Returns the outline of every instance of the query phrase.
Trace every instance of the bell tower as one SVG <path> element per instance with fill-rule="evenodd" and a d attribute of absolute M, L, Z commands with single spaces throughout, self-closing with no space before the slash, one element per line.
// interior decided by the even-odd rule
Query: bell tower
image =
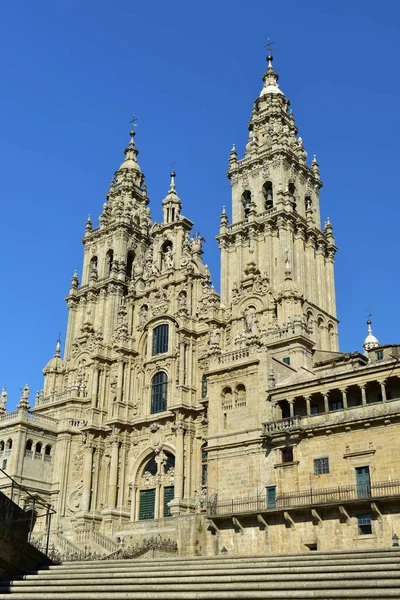
<path fill-rule="evenodd" d="M 234 145 L 230 153 L 228 175 L 232 190 L 232 223 L 228 224 L 228 217 L 223 210 L 218 238 L 221 255 L 221 304 L 227 308 L 239 303 L 239 299 L 255 288 L 249 282 L 251 278 L 268 293 L 270 309 L 258 323 L 268 331 L 283 331 L 297 323 L 303 335 L 314 342 L 314 348 L 329 351 L 338 351 L 336 308 L 334 281 L 334 258 L 336 250 L 332 227 L 328 219 L 322 230 L 320 223 L 319 195 L 322 184 L 315 154 L 310 165 L 290 107 L 290 102 L 278 85 L 279 77 L 273 66 L 273 58 L 270 53 L 267 57 L 267 70 L 263 77 L 263 88 L 253 107 L 248 127 L 249 137 L 243 158 L 239 159 Z"/>

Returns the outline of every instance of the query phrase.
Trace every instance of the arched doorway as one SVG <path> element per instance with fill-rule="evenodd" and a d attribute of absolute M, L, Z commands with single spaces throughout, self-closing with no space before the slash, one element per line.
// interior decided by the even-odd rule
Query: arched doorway
<path fill-rule="evenodd" d="M 137 510 L 137 520 L 155 519 L 171 516 L 169 507 L 169 503 L 174 497 L 175 456 L 168 451 L 164 450 L 147 458 L 143 466 L 139 469 L 136 487 L 137 491 L 136 497 L 138 505 Z"/>

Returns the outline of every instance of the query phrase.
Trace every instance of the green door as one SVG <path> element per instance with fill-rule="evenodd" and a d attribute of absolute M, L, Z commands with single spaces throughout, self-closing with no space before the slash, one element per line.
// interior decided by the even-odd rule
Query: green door
<path fill-rule="evenodd" d="M 370 497 L 370 475 L 369 466 L 361 467 L 356 468 L 357 492 L 358 498 L 366 498 Z"/>
<path fill-rule="evenodd" d="M 173 498 L 174 500 L 174 486 L 169 486 L 164 488 L 164 517 L 168 517 L 171 516 L 170 510 L 168 504 Z"/>
<path fill-rule="evenodd" d="M 266 493 L 267 507 L 268 509 L 272 509 L 276 508 L 276 486 L 268 486 L 266 489 Z"/>
<path fill-rule="evenodd" d="M 141 490 L 140 493 L 139 518 L 139 520 L 154 519 L 155 497 L 155 489 L 148 490 Z"/>

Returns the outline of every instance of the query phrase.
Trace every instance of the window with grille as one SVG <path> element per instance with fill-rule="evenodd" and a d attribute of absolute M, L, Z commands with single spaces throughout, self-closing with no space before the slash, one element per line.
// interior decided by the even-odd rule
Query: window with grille
<path fill-rule="evenodd" d="M 140 493 L 139 518 L 139 520 L 154 519 L 155 499 L 155 489 L 151 489 L 147 490 L 141 490 Z"/>
<path fill-rule="evenodd" d="M 208 457 L 207 450 L 205 446 L 203 446 L 201 450 L 201 460 L 202 462 L 201 467 L 202 465 L 201 473 L 202 479 L 201 484 L 202 482 L 202 487 L 206 487 L 207 486 L 208 474 Z"/>
<path fill-rule="evenodd" d="M 174 499 L 174 486 L 166 486 L 168 487 L 164 487 L 164 506 L 163 517 L 167 517 L 171 516 L 170 508 L 168 505 L 169 502 Z"/>
<path fill-rule="evenodd" d="M 167 398 L 168 380 L 167 375 L 164 371 L 160 371 L 154 375 L 152 380 L 151 393 L 151 413 L 156 413 L 164 411 L 167 409 Z"/>
<path fill-rule="evenodd" d="M 371 515 L 369 514 L 361 514 L 357 516 L 358 526 L 358 531 L 360 535 L 367 535 L 372 533 L 372 522 Z"/>
<path fill-rule="evenodd" d="M 152 342 L 152 355 L 155 355 L 168 352 L 168 338 L 169 328 L 168 324 L 163 324 L 158 326 L 153 329 Z"/>
<path fill-rule="evenodd" d="M 329 473 L 329 458 L 327 457 L 322 457 L 324 458 L 320 458 L 314 459 L 314 474 L 317 475 L 325 474 Z"/>

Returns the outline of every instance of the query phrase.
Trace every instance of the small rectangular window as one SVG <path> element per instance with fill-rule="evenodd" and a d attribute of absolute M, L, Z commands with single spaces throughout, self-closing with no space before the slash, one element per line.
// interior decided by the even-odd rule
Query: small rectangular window
<path fill-rule="evenodd" d="M 367 535 L 372 533 L 372 522 L 371 515 L 369 514 L 361 514 L 357 516 L 358 526 L 358 533 L 361 535 Z"/>
<path fill-rule="evenodd" d="M 284 357 L 282 360 L 284 363 L 290 366 L 290 357 Z"/>
<path fill-rule="evenodd" d="M 283 463 L 292 462 L 293 462 L 293 447 L 286 447 L 281 449 L 282 461 Z"/>
<path fill-rule="evenodd" d="M 276 486 L 267 486 L 266 489 L 266 494 L 267 508 L 270 509 L 275 509 L 276 507 Z"/>
<path fill-rule="evenodd" d="M 7 464 L 7 459 L 4 459 L 2 462 L 2 469 L 5 470 L 6 470 Z"/>
<path fill-rule="evenodd" d="M 322 457 L 324 458 L 320 458 L 314 459 L 314 474 L 316 475 L 320 475 L 329 473 L 329 458 L 327 457 Z"/>
<path fill-rule="evenodd" d="M 377 351 L 376 354 L 376 360 L 383 360 L 384 356 L 384 355 L 383 351 Z"/>

